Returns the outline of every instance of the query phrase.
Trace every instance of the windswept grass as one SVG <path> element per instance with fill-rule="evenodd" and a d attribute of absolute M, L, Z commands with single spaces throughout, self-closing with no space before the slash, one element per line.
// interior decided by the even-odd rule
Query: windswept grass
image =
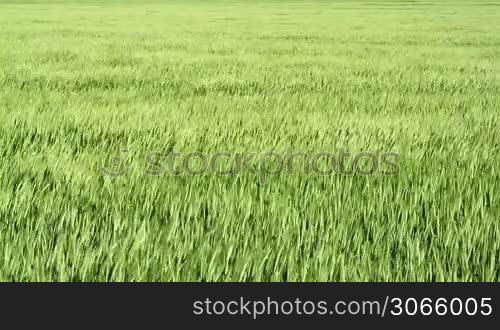
<path fill-rule="evenodd" d="M 0 1 L 0 280 L 121 281 L 354 281 L 499 281 L 500 275 L 500 1 L 362 1 L 82 1 Z M 145 175 L 146 157 L 151 152 L 200 152 L 208 155 L 220 152 L 335 152 L 339 147 L 351 152 L 398 152 L 398 175 L 311 175 L 296 169 L 274 175 L 262 172 L 223 176 L 207 173 L 200 175 Z M 116 178 L 102 172 L 111 157 L 120 155 L 129 171 Z"/>

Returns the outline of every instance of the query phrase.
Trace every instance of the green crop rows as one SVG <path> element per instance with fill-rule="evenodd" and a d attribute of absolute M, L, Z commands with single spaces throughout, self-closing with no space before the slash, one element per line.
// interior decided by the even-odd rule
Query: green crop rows
<path fill-rule="evenodd" d="M 241 1 L 10 1 L 0 0 L 0 281 L 498 281 L 500 277 L 500 1 Z M 398 170 L 395 175 L 333 173 L 327 175 L 305 172 L 297 166 L 290 171 L 242 171 L 229 176 L 207 171 L 198 174 L 146 173 L 150 153 L 238 153 L 335 152 L 340 148 L 350 153 L 397 153 Z M 117 155 L 128 170 L 115 177 L 103 171 Z M 164 170 L 163 158 L 152 164 Z"/>

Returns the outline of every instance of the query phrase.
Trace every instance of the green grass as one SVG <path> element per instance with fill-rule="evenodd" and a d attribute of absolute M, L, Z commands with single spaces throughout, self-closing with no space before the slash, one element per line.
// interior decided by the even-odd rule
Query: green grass
<path fill-rule="evenodd" d="M 145 1 L 0 1 L 0 281 L 131 281 L 500 281 L 500 1 Z M 400 154 L 398 175 L 307 175 L 299 170 L 278 175 L 243 173 L 234 176 L 202 175 L 144 175 L 144 157 L 150 152 L 203 152 L 336 151 L 339 147 L 351 152 L 395 152 Z M 106 176 L 101 170 L 109 158 L 125 150 L 129 173 L 119 177 Z"/>

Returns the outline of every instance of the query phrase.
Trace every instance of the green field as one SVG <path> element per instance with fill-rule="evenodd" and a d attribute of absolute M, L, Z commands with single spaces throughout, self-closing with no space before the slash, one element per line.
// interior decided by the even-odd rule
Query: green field
<path fill-rule="evenodd" d="M 343 1 L 153 1 L 13 1 L 0 0 L 0 281 L 500 281 L 500 1 L 377 1 L 373 0 Z M 251 161 L 256 170 L 223 175 L 210 170 L 202 173 L 148 173 L 149 168 L 166 169 L 165 158 L 150 160 L 151 153 L 230 153 L 334 152 L 340 148 L 350 153 L 397 153 L 397 173 L 331 173 L 323 175 L 306 171 L 294 162 L 288 171 L 270 171 L 279 167 L 278 160 Z M 232 168 L 232 160 L 226 159 L 218 167 Z M 121 171 L 113 176 L 107 172 L 110 166 Z M 327 169 L 330 163 L 326 159 L 319 164 Z M 119 155 L 123 162 L 110 164 Z"/>

